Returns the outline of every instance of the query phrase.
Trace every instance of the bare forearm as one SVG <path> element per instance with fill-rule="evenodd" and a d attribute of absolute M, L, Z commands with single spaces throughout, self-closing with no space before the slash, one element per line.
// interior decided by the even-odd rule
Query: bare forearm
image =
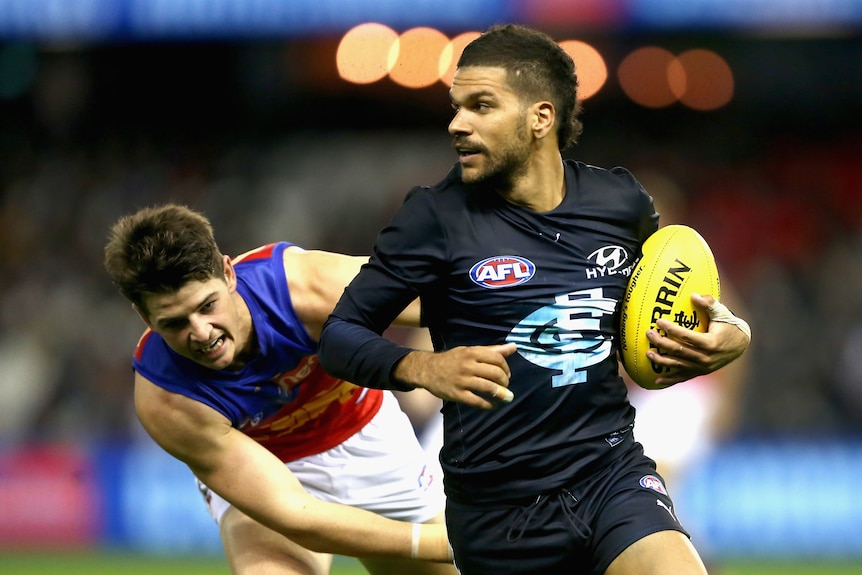
<path fill-rule="evenodd" d="M 202 403 L 165 391 L 138 375 L 136 379 L 136 409 L 143 425 L 163 449 L 187 465 L 200 480 L 246 515 L 312 550 L 352 556 L 403 558 L 413 557 L 442 562 L 449 561 L 447 533 L 442 525 L 426 526 L 415 530 L 412 524 L 390 520 L 361 509 L 324 502 L 311 496 L 284 463 L 261 445 L 231 426 L 227 419 Z"/>
<path fill-rule="evenodd" d="M 314 551 L 357 557 L 412 558 L 438 562 L 450 562 L 451 558 L 444 525 L 423 525 L 415 530 L 413 524 L 390 520 L 370 512 L 351 507 L 315 501 L 295 510 L 306 517 L 300 526 L 293 525 L 294 521 L 284 522 L 274 517 L 271 527 L 305 547 Z M 268 523 L 267 518 L 259 517 L 260 522 Z"/>
<path fill-rule="evenodd" d="M 444 525 L 428 525 L 416 532 L 417 539 L 414 544 L 413 524 L 391 520 L 362 509 L 322 501 L 310 495 L 285 466 L 267 451 L 256 446 L 225 458 L 236 465 L 220 465 L 209 473 L 199 469 L 194 472 L 205 483 L 245 514 L 294 541 L 314 551 L 358 557 L 415 558 L 439 562 L 450 562 L 448 542 Z"/>

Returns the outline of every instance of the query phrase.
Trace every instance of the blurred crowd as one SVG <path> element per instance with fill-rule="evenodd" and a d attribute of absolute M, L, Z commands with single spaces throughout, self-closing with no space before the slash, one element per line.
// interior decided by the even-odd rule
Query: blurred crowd
<path fill-rule="evenodd" d="M 4 378 L 0 390 L 0 433 L 8 440 L 93 440 L 130 438 L 137 433 L 131 406 L 130 353 L 144 325 L 116 293 L 100 266 L 107 229 L 116 218 L 139 207 L 170 200 L 185 202 L 210 216 L 225 252 L 234 255 L 261 244 L 284 239 L 308 247 L 367 254 L 376 234 L 411 185 L 434 183 L 455 160 L 446 140 L 434 134 L 381 132 L 361 135 L 346 133 L 292 137 L 255 148 L 246 145 L 205 153 L 110 146 L 47 151 L 17 150 L 1 159 L 6 170 L 0 193 L 0 359 Z M 629 166 L 655 196 L 666 222 L 687 222 L 703 233 L 719 260 L 726 293 L 751 321 L 755 335 L 738 401 L 738 433 L 806 435 L 851 432 L 862 427 L 862 179 L 861 168 L 850 160 L 862 152 L 861 142 L 850 140 L 823 146 L 772 142 L 759 156 L 740 161 L 706 163 L 667 149 L 630 157 Z"/>
<path fill-rule="evenodd" d="M 859 432 L 862 426 L 862 350 L 859 333 L 862 322 L 862 166 L 855 160 L 862 151 L 862 134 L 844 134 L 828 141 L 806 141 L 803 134 L 794 137 L 758 135 L 757 146 L 746 146 L 746 136 L 726 139 L 739 148 L 721 153 L 707 137 L 700 152 L 700 144 L 644 154 L 629 164 L 655 198 L 660 210 L 673 215 L 662 223 L 689 223 L 704 235 L 718 259 L 726 301 L 751 321 L 755 336 L 746 360 L 745 381 L 738 391 L 737 433 L 768 434 L 780 433 L 801 437 Z"/>
<path fill-rule="evenodd" d="M 46 99 L 40 138 L 10 133 L 0 135 L 0 394 L 0 437 L 5 441 L 127 441 L 141 437 L 131 406 L 132 376 L 129 357 L 144 325 L 114 289 L 102 268 L 102 249 L 109 226 L 120 216 L 143 206 L 168 201 L 183 202 L 206 213 L 225 252 L 233 256 L 265 243 L 286 239 L 306 247 L 363 255 L 411 186 L 438 182 L 455 160 L 443 122 L 437 127 L 358 129 L 347 126 L 287 131 L 279 137 L 237 139 L 122 137 L 122 128 L 109 137 L 67 138 L 61 129 L 71 104 L 58 95 Z M 707 134 L 676 127 L 675 136 L 660 138 L 646 125 L 637 130 L 620 118 L 587 109 L 583 142 L 566 155 L 604 166 L 625 165 L 655 197 L 665 223 L 687 223 L 698 229 L 711 245 L 719 262 L 726 302 L 750 321 L 755 336 L 735 398 L 733 434 L 812 436 L 862 432 L 862 170 L 862 134 L 857 129 L 812 139 L 785 129 L 776 135 L 725 122 Z M 9 104 L 1 102 L 6 123 L 12 120 Z M 437 105 L 447 112 L 444 92 Z"/>

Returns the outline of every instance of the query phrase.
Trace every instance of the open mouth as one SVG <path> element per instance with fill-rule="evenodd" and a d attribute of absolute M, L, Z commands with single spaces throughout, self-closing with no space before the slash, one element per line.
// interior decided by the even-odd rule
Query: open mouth
<path fill-rule="evenodd" d="M 209 355 L 217 351 L 223 346 L 224 342 L 224 336 L 219 336 L 207 345 L 197 349 L 197 353 L 204 355 Z"/>
<path fill-rule="evenodd" d="M 481 146 L 472 145 L 467 142 L 462 141 L 458 142 L 454 142 L 454 148 L 459 157 L 462 161 L 476 156 L 483 152 Z"/>
<path fill-rule="evenodd" d="M 467 161 L 474 158 L 480 154 L 480 150 L 474 148 L 462 147 L 458 146 L 460 147 L 456 147 L 456 151 L 459 157 L 462 162 Z"/>

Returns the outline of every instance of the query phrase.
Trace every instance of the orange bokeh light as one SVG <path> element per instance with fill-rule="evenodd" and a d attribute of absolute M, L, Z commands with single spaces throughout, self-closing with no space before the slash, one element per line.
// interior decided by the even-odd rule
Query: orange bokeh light
<path fill-rule="evenodd" d="M 463 32 L 450 40 L 444 33 L 429 27 L 417 27 L 400 34 L 380 23 L 364 23 L 347 32 L 338 45 L 336 60 L 339 76 L 346 81 L 361 84 L 376 82 L 388 75 L 393 82 L 407 88 L 425 88 L 439 81 L 451 87 L 458 59 L 466 46 L 481 34 L 476 31 Z M 668 50 L 655 46 L 646 46 L 634 50 L 623 59 L 616 71 L 620 87 L 631 100 L 644 107 L 661 108 L 679 102 L 693 109 L 702 111 L 715 110 L 727 104 L 733 98 L 734 82 L 732 70 L 725 60 L 713 51 L 702 49 L 689 50 L 676 57 Z M 579 82 L 579 100 L 585 100 L 597 94 L 609 80 L 607 64 L 601 53 L 593 45 L 577 40 L 565 40 L 558 43 L 574 60 Z"/>
<path fill-rule="evenodd" d="M 671 88 L 669 81 L 669 68 L 675 57 L 668 51 L 658 47 L 650 46 L 635 50 L 625 57 L 618 68 L 618 76 L 621 87 L 628 97 L 640 105 L 652 108 L 659 108 L 668 106 L 677 101 L 678 97 Z"/>
<path fill-rule="evenodd" d="M 679 96 L 680 101 L 685 105 L 696 110 L 707 111 L 719 108 L 727 104 L 732 99 L 734 90 L 734 79 L 731 69 L 725 60 L 714 52 L 704 49 L 694 49 L 682 53 L 675 61 L 684 72 L 686 80 L 684 90 Z"/>
<path fill-rule="evenodd" d="M 578 96 L 579 100 L 584 100 L 596 94 L 606 82 L 608 74 L 605 62 L 600 53 L 591 45 L 581 41 L 573 40 L 560 41 L 560 45 L 574 60 L 579 83 Z"/>
<path fill-rule="evenodd" d="M 398 51 L 394 59 L 394 63 L 389 72 L 390 77 L 394 82 L 409 88 L 422 88 L 432 85 L 440 79 L 439 66 L 441 54 L 449 42 L 448 37 L 436 29 L 425 27 L 417 27 L 400 34 L 398 45 Z"/>
<path fill-rule="evenodd" d="M 366 84 L 378 81 L 386 76 L 389 71 L 388 57 L 391 49 L 398 39 L 398 34 L 390 28 L 384 25 L 376 23 L 367 23 L 356 26 L 346 33 L 339 44 L 336 55 L 336 63 L 338 71 L 340 77 L 347 81 L 360 84 Z"/>
<path fill-rule="evenodd" d="M 452 39 L 444 48 L 441 54 L 438 68 L 440 79 L 446 86 L 451 86 L 457 63 L 463 50 L 469 43 L 481 34 L 475 31 L 469 31 L 461 34 Z"/>

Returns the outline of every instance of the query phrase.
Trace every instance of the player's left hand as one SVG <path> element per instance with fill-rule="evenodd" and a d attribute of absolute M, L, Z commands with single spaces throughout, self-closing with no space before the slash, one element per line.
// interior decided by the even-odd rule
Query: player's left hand
<path fill-rule="evenodd" d="M 696 332 L 664 319 L 657 320 L 655 329 L 647 331 L 647 337 L 656 349 L 651 349 L 646 353 L 650 360 L 659 365 L 676 368 L 673 376 L 657 378 L 656 384 L 665 387 L 702 375 L 716 371 L 741 356 L 749 346 L 751 335 L 750 328 L 745 321 L 735 316 L 722 304 L 710 295 L 692 294 L 692 301 L 697 307 L 704 310 L 709 316 L 708 330 L 704 333 Z"/>

